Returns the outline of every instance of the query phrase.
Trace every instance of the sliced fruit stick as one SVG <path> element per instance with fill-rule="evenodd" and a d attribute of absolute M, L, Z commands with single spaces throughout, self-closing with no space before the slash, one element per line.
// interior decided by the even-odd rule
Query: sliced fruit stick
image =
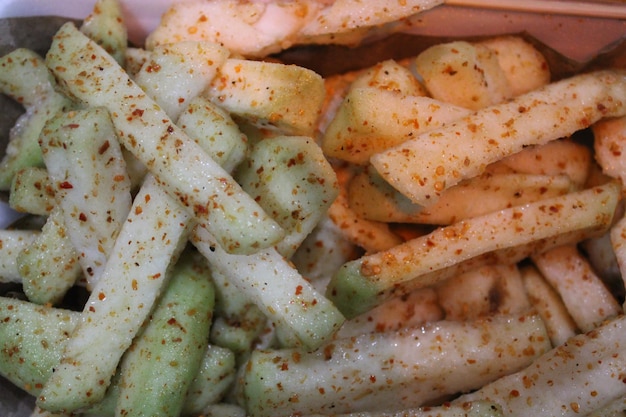
<path fill-rule="evenodd" d="M 71 107 L 71 102 L 63 95 L 56 91 L 57 83 L 47 67 L 43 58 L 31 50 L 21 48 L 14 51 L 0 58 L 0 92 L 7 95 L 24 106 L 25 112 L 17 121 L 9 136 L 9 140 L 5 154 L 0 163 L 0 190 L 9 190 L 13 177 L 17 171 L 23 168 L 33 166 L 43 167 L 43 161 L 38 142 L 39 136 L 47 120 L 63 110 Z"/>
<path fill-rule="evenodd" d="M 163 191 L 154 177 L 149 176 L 135 199 L 129 216 L 123 226 L 104 270 L 82 311 L 80 323 L 71 334 L 61 360 L 36 401 L 41 408 L 51 411 L 72 411 L 95 404 L 103 398 L 122 356 L 143 324 L 168 278 L 170 265 L 177 257 L 186 244 L 192 220 L 189 214 Z"/>
<path fill-rule="evenodd" d="M 103 49 L 79 32 L 73 24 L 67 23 L 57 32 L 46 58 L 48 65 L 61 81 L 62 86 L 74 97 L 93 107 L 104 106 L 109 110 L 120 142 L 140 160 L 142 161 L 174 198 L 180 201 L 196 218 L 203 227 L 208 227 L 223 247 L 229 252 L 240 253 L 251 253 L 274 244 L 282 238 L 283 231 L 241 188 L 232 177 L 177 126 L 166 114 L 124 71 Z"/>
<path fill-rule="evenodd" d="M 593 125 L 592 130 L 594 134 L 594 147 L 596 159 L 602 168 L 603 173 L 610 176 L 621 179 L 622 183 L 626 183 L 626 158 L 623 156 L 626 151 L 626 116 L 611 119 L 603 120 Z"/>
<path fill-rule="evenodd" d="M 398 146 L 372 156 L 371 162 L 381 175 L 393 186 L 417 204 L 426 206 L 436 201 L 443 191 L 466 179 L 480 174 L 487 165 L 520 151 L 526 146 L 541 144 L 567 136 L 604 118 L 620 116 L 626 113 L 626 72 L 617 70 L 607 70 L 579 75 L 554 83 L 520 96 L 503 104 L 485 108 L 461 120 L 418 136 Z"/>
<path fill-rule="evenodd" d="M 417 408 L 404 409 L 399 411 L 362 412 L 358 412 L 342 414 L 333 414 L 334 417 L 502 417 L 504 416 L 500 407 L 496 403 L 485 401 L 476 401 L 472 402 L 467 402 L 463 404 L 453 404 L 447 403 L 437 406 L 428 406 Z M 321 414 L 310 414 L 302 417 L 325 417 Z"/>
<path fill-rule="evenodd" d="M 327 214 L 329 218 L 338 228 L 347 240 L 360 247 L 369 253 L 375 253 L 383 250 L 387 250 L 399 244 L 404 240 L 393 232 L 387 223 L 369 220 L 358 216 L 356 212 L 350 208 L 347 185 L 353 174 L 349 167 L 336 167 L 339 184 L 339 194 L 328 210 Z"/>
<path fill-rule="evenodd" d="M 137 416 L 143 415 L 158 416 L 179 416 L 185 404 L 186 396 L 180 394 L 188 392 L 201 365 L 207 348 L 207 343 L 213 315 L 215 293 L 206 259 L 190 250 L 184 253 L 172 269 L 171 277 L 140 332 L 126 352 L 119 365 L 120 387 L 116 410 L 116 415 Z"/>
<path fill-rule="evenodd" d="M 524 368 L 535 358 L 551 348 L 542 320 L 535 314 L 510 316 L 495 316 L 489 319 L 463 323 L 450 321 L 445 321 L 418 328 L 406 328 L 397 332 L 374 333 L 333 341 L 312 352 L 301 349 L 258 350 L 253 353 L 245 367 L 242 383 L 244 403 L 249 415 L 260 416 L 311 414 L 315 413 L 330 414 L 363 411 L 391 411 L 420 406 L 448 395 L 481 387 L 486 383 Z"/>
<path fill-rule="evenodd" d="M 325 91 L 323 79 L 317 73 L 302 67 L 277 63 L 230 58 L 223 64 L 209 89 L 205 93 L 211 100 L 234 116 L 243 119 L 257 127 L 277 131 L 281 134 L 299 136 L 313 136 L 324 98 Z"/>
<path fill-rule="evenodd" d="M 410 95 L 397 91 L 390 91 L 375 87 L 362 87 L 360 88 L 351 88 L 339 107 L 334 117 L 323 133 L 322 142 L 323 149 L 328 156 L 363 165 L 368 163 L 371 156 L 404 142 L 423 132 L 436 129 L 447 123 L 458 120 L 470 113 L 467 109 L 427 97 Z"/>
<path fill-rule="evenodd" d="M 16 172 L 11 185 L 11 189 L 9 195 L 9 203 L 12 208 L 19 212 L 27 213 L 44 216 L 48 216 L 56 204 L 55 197 L 55 192 L 46 169 L 41 167 L 28 167 Z"/>
<path fill-rule="evenodd" d="M 234 353 L 228 349 L 209 344 L 206 350 L 205 356 L 196 376 L 188 390 L 182 412 L 182 415 L 207 415 L 205 410 L 212 405 L 220 402 L 227 394 L 235 379 L 236 365 Z"/>
<path fill-rule="evenodd" d="M 414 61 L 414 68 L 424 84 L 431 97 L 450 104 L 474 110 L 501 103 L 513 97 L 512 89 L 505 72 L 501 66 L 495 51 L 482 44 L 459 40 L 455 41 L 437 44 L 426 49 L 417 56 Z"/>
<path fill-rule="evenodd" d="M 338 195 L 339 191 L 336 174 L 320 148 L 313 139 L 300 136 L 281 136 L 259 142 L 252 147 L 247 161 L 240 166 L 235 177 L 242 187 L 285 230 L 285 237 L 276 245 L 277 251 L 287 258 L 292 256 L 306 237 L 320 221 Z"/>
<path fill-rule="evenodd" d="M 59 206 L 55 206 L 35 240 L 18 254 L 15 261 L 22 280 L 24 293 L 30 301 L 39 304 L 58 304 L 63 298 L 68 290 L 75 284 L 82 274 L 80 255 L 71 241 L 67 231 L 65 220 L 62 210 Z"/>
<path fill-rule="evenodd" d="M 401 62 L 392 59 L 388 59 L 380 62 L 370 67 L 363 70 L 357 70 L 357 76 L 350 85 L 349 89 L 364 88 L 372 87 L 385 91 L 392 91 L 401 93 L 405 95 L 420 96 L 426 96 L 427 93 L 424 87 L 408 68 L 408 64 L 405 59 Z"/>
<path fill-rule="evenodd" d="M 6 283 L 9 282 L 22 283 L 22 276 L 19 271 L 17 259 L 20 252 L 28 247 L 37 239 L 39 232 L 32 230 L 0 230 L 0 282 Z"/>
<path fill-rule="evenodd" d="M 248 153 L 248 140 L 228 113 L 207 99 L 200 96 L 191 100 L 178 118 L 177 123 L 185 132 L 188 136 L 198 143 L 219 164 L 228 172 L 232 173 L 239 164 L 244 160 Z"/>
<path fill-rule="evenodd" d="M 566 194 L 576 188 L 568 176 L 564 175 L 548 176 L 549 175 L 505 174 L 485 175 L 471 178 L 443 192 L 438 201 L 426 208 L 415 204 L 388 184 L 373 170 L 367 170 L 355 176 L 349 184 L 348 193 L 350 207 L 358 216 L 374 221 L 445 225 L 503 209 L 522 205 L 543 199 Z"/>
<path fill-rule="evenodd" d="M 512 36 L 502 35 L 479 41 L 478 43 L 487 47 L 495 52 L 500 67 L 502 68 L 510 86 L 512 95 L 515 96 L 523 94 L 538 88 L 549 83 L 551 79 L 551 75 L 550 68 L 545 56 L 530 42 L 521 36 Z"/>
<path fill-rule="evenodd" d="M 529 265 L 522 268 L 521 272 L 525 290 L 533 307 L 541 316 L 544 321 L 553 346 L 558 346 L 564 343 L 571 337 L 575 336 L 579 331 L 574 321 L 570 315 L 558 294 L 554 289 L 534 266 Z"/>
<path fill-rule="evenodd" d="M 159 104 L 170 118 L 175 121 L 193 98 L 197 97 L 208 87 L 215 76 L 219 68 L 227 59 L 229 52 L 226 48 L 214 43 L 189 41 L 159 46 L 151 51 L 149 58 L 134 77 L 135 82 L 152 98 Z"/>
<path fill-rule="evenodd" d="M 62 357 L 63 347 L 66 343 L 68 334 L 72 332 L 80 320 L 80 313 L 64 309 L 55 308 L 50 306 L 42 306 L 25 301 L 6 297 L 0 297 L 0 374 L 17 386 L 32 395 L 38 395 L 42 389 L 44 384 Z"/>
<path fill-rule="evenodd" d="M 552 141 L 542 145 L 527 147 L 519 152 L 498 161 L 490 165 L 485 170 L 490 173 L 509 172 L 522 173 L 536 175 L 567 175 L 578 189 L 584 188 L 591 173 L 593 158 L 589 147 L 570 139 L 566 138 Z"/>
<path fill-rule="evenodd" d="M 592 330 L 604 321 L 617 315 L 623 313 L 621 306 L 592 268 L 589 262 L 579 251 L 575 245 L 564 245 L 539 254 L 532 255 L 532 260 L 540 272 L 559 294 L 569 313 L 578 327 L 584 332 Z"/>
<path fill-rule="evenodd" d="M 611 224 L 620 195 L 620 185 L 614 181 L 602 186 L 488 214 L 456 223 L 382 252 L 364 256 L 357 260 L 344 264 L 332 278 L 326 294 L 337 305 L 347 318 L 360 314 L 394 296 L 399 296 L 413 289 L 424 287 L 440 282 L 456 274 L 481 265 L 501 262 L 514 263 L 528 256 L 562 244 L 576 242 L 591 236 L 602 234 Z"/>
<path fill-rule="evenodd" d="M 79 255 L 79 261 L 90 289 L 94 287 L 101 275 L 120 229 L 127 217 L 132 203 L 130 178 L 127 173 L 125 160 L 108 112 L 103 108 L 92 108 L 62 113 L 48 121 L 40 137 L 40 146 L 54 192 L 58 207 L 62 209 L 65 232 Z"/>
<path fill-rule="evenodd" d="M 212 267 L 228 279 L 229 283 L 247 295 L 276 326 L 284 328 L 287 333 L 295 336 L 294 341 L 312 350 L 331 338 L 345 320 L 336 307 L 322 294 L 318 293 L 276 249 L 270 248 L 253 255 L 239 255 L 229 254 L 219 247 L 215 239 L 203 228 L 195 227 L 191 241 L 209 261 Z"/>
<path fill-rule="evenodd" d="M 124 65 L 125 61 L 126 51 L 128 47 L 128 33 L 121 2 L 117 0 L 97 0 L 93 7 L 92 11 L 83 21 L 80 27 L 81 32 L 101 45 L 120 65 Z"/>
<path fill-rule="evenodd" d="M 626 316 L 620 316 L 604 324 L 591 332 L 573 337 L 563 344 L 542 355 L 529 366 L 521 371 L 497 380 L 472 393 L 460 397 L 453 403 L 462 403 L 466 401 L 486 400 L 499 404 L 506 416 L 555 415 L 567 417 L 586 415 L 622 399 L 626 394 L 626 384 L 624 384 L 624 370 L 626 366 L 626 355 L 623 355 L 626 334 L 623 330 L 626 320 Z"/>
<path fill-rule="evenodd" d="M 399 298 L 389 300 L 365 313 L 346 321 L 336 335 L 336 339 L 354 337 L 369 333 L 398 331 L 408 327 L 417 327 L 445 319 L 445 314 L 439 301 L 437 293 L 434 288 L 421 288 Z"/>

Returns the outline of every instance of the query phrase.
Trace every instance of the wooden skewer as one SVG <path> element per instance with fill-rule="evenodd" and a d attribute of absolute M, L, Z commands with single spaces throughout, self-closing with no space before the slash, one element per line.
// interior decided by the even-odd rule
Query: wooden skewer
<path fill-rule="evenodd" d="M 530 12 L 540 14 L 551 14 L 568 15 L 584 17 L 594 17 L 616 19 L 626 19 L 626 3 L 622 2 L 618 3 L 604 3 L 594 2 L 572 1 L 544 0 L 448 0 L 444 3 L 448 5 L 480 8 L 485 9 L 501 10 L 515 12 Z"/>

